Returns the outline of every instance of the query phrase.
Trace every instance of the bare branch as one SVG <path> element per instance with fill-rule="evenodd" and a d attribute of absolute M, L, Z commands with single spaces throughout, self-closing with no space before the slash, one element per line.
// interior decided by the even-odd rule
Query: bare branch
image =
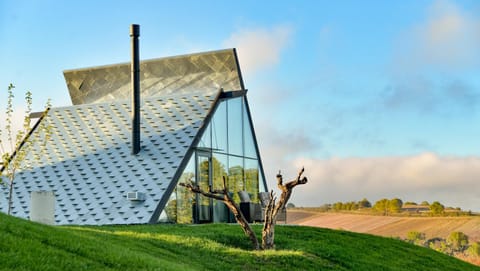
<path fill-rule="evenodd" d="M 304 172 L 304 168 L 302 166 L 302 168 L 299 172 L 296 179 L 293 180 L 285 184 L 285 187 L 288 187 L 290 189 L 294 189 L 292 188 L 298 185 L 305 184 L 308 182 L 308 181 L 306 177 L 301 178 Z"/>
<path fill-rule="evenodd" d="M 281 190 L 281 188 L 283 185 L 283 178 L 281 173 L 280 170 L 276 176 L 277 180 L 277 185 Z"/>
<path fill-rule="evenodd" d="M 215 199 L 223 201 L 224 199 L 224 197 L 217 195 L 221 193 L 216 193 L 214 193 L 218 191 L 207 192 L 203 190 L 197 185 L 190 183 L 179 183 L 179 185 L 184 187 L 191 191 L 191 192 L 198 193 L 202 194 L 204 196 Z M 223 194 L 223 193 L 220 194 L 224 195 Z"/>
<path fill-rule="evenodd" d="M 248 236 L 251 242 L 254 249 L 256 250 L 260 249 L 260 245 L 257 238 L 255 233 L 251 227 L 241 211 L 239 206 L 234 202 L 229 192 L 226 183 L 226 179 L 223 175 L 223 190 L 205 191 L 195 184 L 191 183 L 179 183 L 180 186 L 182 186 L 195 193 L 198 193 L 206 197 L 212 198 L 223 202 L 230 210 L 234 216 L 237 222 L 242 228 L 246 236 Z"/>

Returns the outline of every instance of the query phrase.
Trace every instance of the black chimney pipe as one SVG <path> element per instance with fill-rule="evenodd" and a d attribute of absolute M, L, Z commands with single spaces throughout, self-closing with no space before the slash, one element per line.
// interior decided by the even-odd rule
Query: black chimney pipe
<path fill-rule="evenodd" d="M 132 154 L 137 154 L 140 150 L 140 76 L 139 53 L 139 46 L 140 26 L 136 24 L 132 24 L 130 27 L 131 47 L 131 67 L 132 101 Z"/>

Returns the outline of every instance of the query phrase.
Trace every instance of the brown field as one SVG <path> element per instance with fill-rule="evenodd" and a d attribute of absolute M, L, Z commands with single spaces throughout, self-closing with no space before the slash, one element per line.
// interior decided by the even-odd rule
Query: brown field
<path fill-rule="evenodd" d="M 469 238 L 469 242 L 480 241 L 480 216 L 450 217 L 407 217 L 381 216 L 341 213 L 327 213 L 292 209 L 288 209 L 287 223 L 292 224 L 345 230 L 362 233 L 366 233 L 390 237 L 398 237 L 405 238 L 408 232 L 412 231 L 416 231 L 425 233 L 427 239 L 435 237 L 447 238 L 451 232 L 458 231 L 465 233 Z"/>

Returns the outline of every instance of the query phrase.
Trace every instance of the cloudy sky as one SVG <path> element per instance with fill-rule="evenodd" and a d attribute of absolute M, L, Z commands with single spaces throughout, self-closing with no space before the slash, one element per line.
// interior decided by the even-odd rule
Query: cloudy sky
<path fill-rule="evenodd" d="M 14 83 L 20 93 L 27 89 L 33 91 L 35 107 L 39 111 L 47 99 L 51 98 L 54 106 L 71 105 L 62 74 L 63 70 L 129 61 L 129 24 L 141 24 L 141 58 L 146 59 L 233 47 L 237 48 L 239 55 L 267 177 L 271 188 L 275 188 L 275 174 L 280 168 L 287 179 L 293 178 L 300 167 L 305 166 L 310 182 L 294 192 L 292 202 L 301 206 L 317 206 L 327 202 L 359 200 L 365 197 L 373 202 L 381 198 L 399 197 L 405 201 L 439 201 L 449 206 L 480 211 L 480 20 L 480 1 L 416 0 L 382 1 L 275 1 L 135 1 L 56 1 L 35 1 L 8 0 L 0 2 L 0 88 L 5 90 L 10 82 Z M 2 90 L 0 101 L 6 100 Z"/>

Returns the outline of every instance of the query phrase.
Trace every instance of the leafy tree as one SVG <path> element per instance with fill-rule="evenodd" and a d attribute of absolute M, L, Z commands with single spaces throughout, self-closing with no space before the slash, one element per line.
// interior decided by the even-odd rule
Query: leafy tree
<path fill-rule="evenodd" d="M 430 205 L 430 210 L 431 214 L 436 215 L 438 215 L 443 214 L 445 207 L 440 202 L 436 201 Z"/>
<path fill-rule="evenodd" d="M 395 198 L 390 200 L 389 199 L 388 205 L 388 209 L 390 213 L 399 213 L 401 211 L 403 204 L 402 200 L 398 199 L 399 198 Z"/>
<path fill-rule="evenodd" d="M 374 204 L 373 209 L 383 214 L 384 215 L 388 215 L 389 200 L 385 198 L 378 201 Z"/>
<path fill-rule="evenodd" d="M 420 205 L 423 206 L 429 206 L 430 204 L 429 205 L 428 201 L 422 201 Z"/>
<path fill-rule="evenodd" d="M 469 255 L 478 257 L 479 255 L 480 257 L 480 242 L 474 242 L 468 247 L 467 252 Z"/>
<path fill-rule="evenodd" d="M 228 173 L 228 187 L 229 191 L 233 193 L 233 197 L 234 201 L 239 202 L 240 200 L 239 195 L 238 197 L 238 192 L 244 190 L 244 169 L 242 166 L 236 165 L 238 166 L 233 166 L 229 168 Z"/>
<path fill-rule="evenodd" d="M 408 201 L 403 204 L 408 205 L 416 205 L 414 206 L 419 205 L 417 203 L 409 201 Z"/>
<path fill-rule="evenodd" d="M 344 209 L 343 204 L 342 202 L 337 202 L 333 204 L 333 210 L 335 211 L 339 211 Z"/>
<path fill-rule="evenodd" d="M 48 111 L 50 106 L 50 101 L 47 102 L 46 109 L 38 123 L 40 123 L 39 128 L 43 131 L 43 136 L 38 136 L 34 138 L 29 137 L 37 125 L 35 125 L 32 129 L 30 115 L 32 111 L 32 94 L 30 91 L 26 91 L 25 96 L 26 110 L 23 120 L 23 125 L 21 129 L 14 131 L 13 122 L 13 118 L 14 108 L 13 103 L 15 86 L 11 83 L 7 89 L 7 100 L 4 131 L 0 130 L 0 152 L 2 160 L 0 170 L 0 183 L 9 187 L 8 200 L 8 209 L 7 213 L 10 214 L 12 209 L 14 189 L 16 173 L 22 170 L 29 168 L 29 165 L 24 162 L 32 147 L 36 141 L 43 141 L 42 147 L 44 147 L 49 138 L 50 132 L 50 127 L 45 122 L 41 121 Z M 4 132 L 6 136 L 6 143 L 1 139 Z"/>
<path fill-rule="evenodd" d="M 448 245 L 455 251 L 463 251 L 467 248 L 468 244 L 468 236 L 466 235 L 462 232 L 453 232 L 448 236 L 447 240 L 446 240 Z"/>
<path fill-rule="evenodd" d="M 407 233 L 406 240 L 410 243 L 423 246 L 425 242 L 425 233 L 420 232 L 416 231 L 411 231 Z"/>
<path fill-rule="evenodd" d="M 370 208 L 372 207 L 370 202 L 365 198 L 362 199 L 362 200 L 358 202 L 359 209 L 360 208 Z"/>
<path fill-rule="evenodd" d="M 444 239 L 440 239 L 440 237 L 438 240 L 430 241 L 428 243 L 430 248 L 437 251 L 444 253 L 448 255 L 453 255 L 453 253 L 452 249 L 447 243 Z"/>

